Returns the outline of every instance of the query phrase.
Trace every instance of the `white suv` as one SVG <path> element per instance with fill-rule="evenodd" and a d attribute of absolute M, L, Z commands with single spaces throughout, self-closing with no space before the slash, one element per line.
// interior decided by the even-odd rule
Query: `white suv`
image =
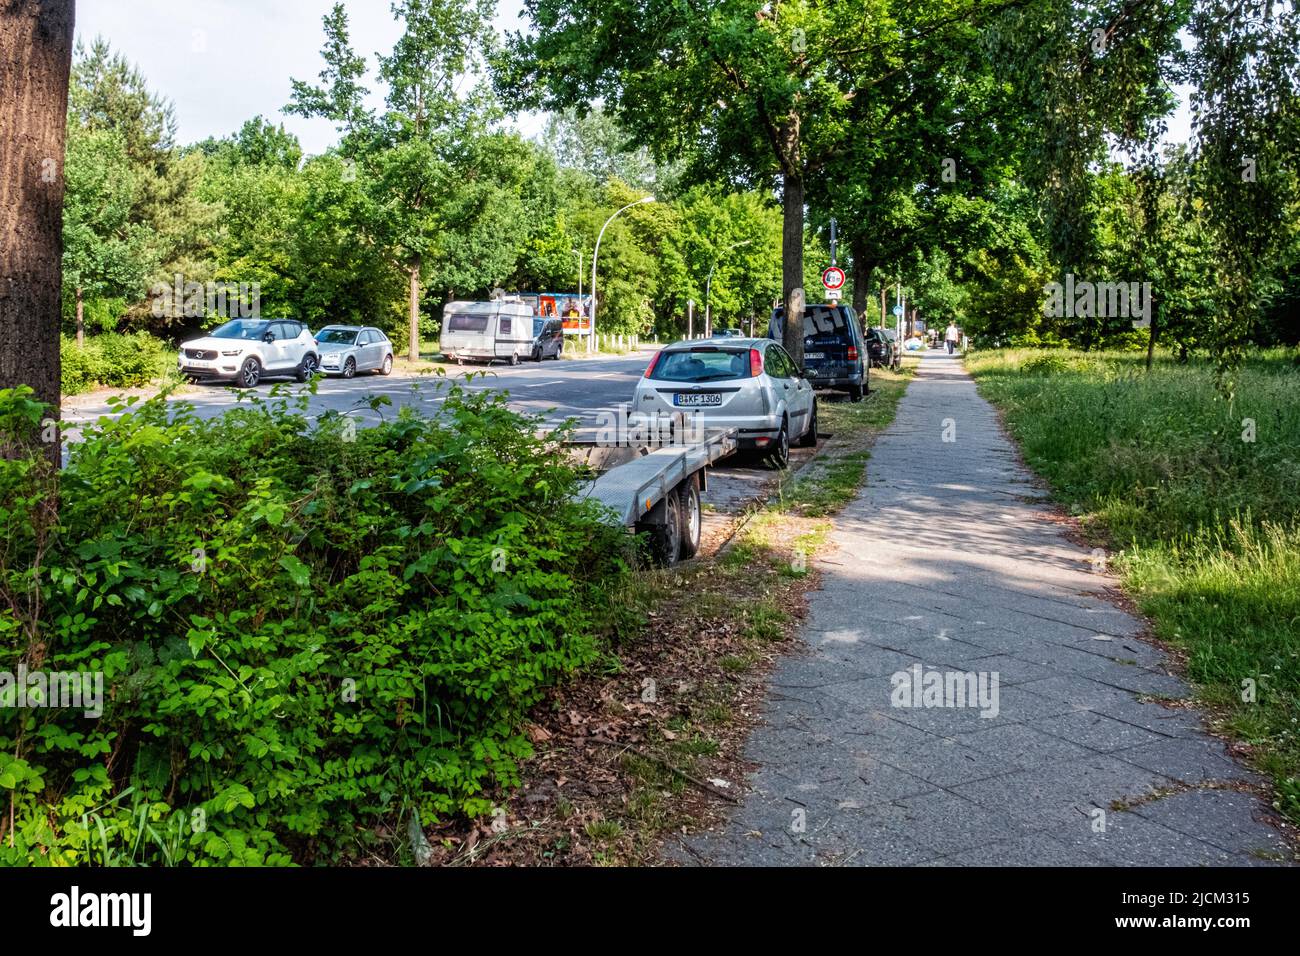
<path fill-rule="evenodd" d="M 293 375 L 300 381 L 307 381 L 319 368 L 318 347 L 312 334 L 301 322 L 285 319 L 237 319 L 226 323 L 202 338 L 183 343 L 179 351 L 178 368 L 181 374 L 195 380 L 234 380 L 240 387 L 253 388 L 265 375 Z"/>

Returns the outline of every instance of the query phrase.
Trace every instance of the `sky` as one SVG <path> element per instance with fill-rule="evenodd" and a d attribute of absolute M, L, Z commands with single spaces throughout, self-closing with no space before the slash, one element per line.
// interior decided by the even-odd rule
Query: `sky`
<path fill-rule="evenodd" d="M 88 43 L 100 34 L 143 71 L 151 89 L 174 102 L 180 145 L 234 134 L 248 119 L 260 114 L 281 124 L 298 136 L 306 154 L 320 154 L 337 141 L 335 129 L 328 120 L 287 116 L 280 112 L 289 99 L 292 78 L 315 83 L 324 64 L 319 55 L 324 39 L 321 22 L 335 0 L 80 0 L 77 6 L 77 35 Z M 389 53 L 400 34 L 400 26 L 392 17 L 388 0 L 342 0 L 348 12 L 353 50 L 366 56 L 373 74 L 377 52 Z M 499 31 L 522 29 L 522 0 L 499 0 L 496 24 Z M 1166 142 L 1186 142 L 1189 128 L 1186 91 L 1180 90 L 1182 106 L 1172 118 Z M 541 129 L 541 118 L 524 115 L 514 123 L 523 135 L 533 138 Z M 377 107 L 381 98 L 372 92 Z"/>
<path fill-rule="evenodd" d="M 324 41 L 322 21 L 336 0 L 80 0 L 77 5 L 77 37 L 88 44 L 98 35 L 140 68 L 152 90 L 174 102 L 180 145 L 236 133 L 248 119 L 260 114 L 281 124 L 298 136 L 306 154 L 321 154 L 338 139 L 329 120 L 296 118 L 279 112 L 290 99 L 291 78 L 316 83 L 324 65 L 319 54 Z M 373 74 L 377 52 L 388 53 L 400 35 L 400 24 L 391 16 L 389 0 L 342 0 L 349 16 L 352 48 L 367 58 Z M 521 29 L 522 0 L 498 0 L 497 30 Z M 524 117 L 515 124 L 529 137 L 541 126 L 536 117 Z"/>

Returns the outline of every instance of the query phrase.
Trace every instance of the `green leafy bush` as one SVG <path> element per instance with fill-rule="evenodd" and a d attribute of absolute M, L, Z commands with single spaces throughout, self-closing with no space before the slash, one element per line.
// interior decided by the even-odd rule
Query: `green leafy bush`
<path fill-rule="evenodd" d="M 0 462 L 0 516 L 13 536 L 0 570 L 7 597 L 38 583 L 40 599 L 30 617 L 0 604 L 0 669 L 103 670 L 107 695 L 101 720 L 57 710 L 22 710 L 0 732 L 0 793 L 15 805 L 14 847 L 0 849 L 0 862 L 328 863 L 372 851 L 414 810 L 423 821 L 490 810 L 486 789 L 517 783 L 519 760 L 531 753 L 522 718 L 549 684 L 596 658 L 606 590 L 623 576 L 624 536 L 575 494 L 581 477 L 560 450 L 494 394 L 469 395 L 452 388 L 438 420 L 423 419 L 408 410 L 378 427 L 356 429 L 349 418 L 331 413 L 313 427 L 303 409 L 278 396 L 203 422 L 186 405 L 131 401 L 129 413 L 90 429 L 59 478 L 59 512 L 42 523 L 37 508 L 55 478 L 23 460 Z M 0 426 L 28 429 L 30 399 L 0 391 Z"/>
<path fill-rule="evenodd" d="M 64 394 L 79 394 L 100 385 L 118 388 L 125 388 L 146 385 L 169 369 L 168 353 L 162 341 L 144 332 L 130 334 L 107 333 L 87 338 L 83 346 L 78 346 L 74 338 L 64 337 L 61 342 L 62 390 Z"/>
<path fill-rule="evenodd" d="M 77 346 L 74 338 L 64 337 L 61 342 L 61 390 L 66 395 L 80 394 L 94 388 L 100 381 L 102 362 L 102 356 L 98 348 L 94 346 L 92 339 L 83 347 Z"/>

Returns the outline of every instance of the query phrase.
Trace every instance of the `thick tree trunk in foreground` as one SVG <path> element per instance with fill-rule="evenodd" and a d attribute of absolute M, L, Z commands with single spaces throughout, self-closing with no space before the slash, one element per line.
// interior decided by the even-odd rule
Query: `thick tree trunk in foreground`
<path fill-rule="evenodd" d="M 783 297 L 786 319 L 784 330 L 783 345 L 798 367 L 802 368 L 804 360 L 803 337 L 803 308 L 805 301 L 803 273 L 804 183 L 801 176 L 787 173 L 783 181 Z"/>
<path fill-rule="evenodd" d="M 408 358 L 412 361 L 417 361 L 420 357 L 419 299 L 420 295 L 419 281 L 420 277 L 420 267 L 418 263 L 409 267 L 409 323 Z"/>
<path fill-rule="evenodd" d="M 51 417 L 57 418 L 60 402 L 59 330 L 61 313 L 64 164 L 69 78 L 73 48 L 75 1 L 71 0 L 0 0 L 0 389 L 26 384 L 51 408 Z M 57 442 L 49 447 L 56 460 L 62 457 Z"/>

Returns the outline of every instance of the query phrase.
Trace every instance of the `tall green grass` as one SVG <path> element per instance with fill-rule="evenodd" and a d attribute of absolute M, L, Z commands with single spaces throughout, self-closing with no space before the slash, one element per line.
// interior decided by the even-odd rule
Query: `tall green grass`
<path fill-rule="evenodd" d="M 1300 822 L 1300 368 L 1286 352 L 1257 354 L 1243 367 L 1232 403 L 1217 396 L 1212 368 L 1199 364 L 1180 365 L 1163 355 L 1148 374 L 1139 355 L 1120 353 L 1041 352 L 1012 350 L 973 354 L 966 360 L 984 395 L 1001 408 L 1028 461 L 1092 535 L 1115 550 L 1125 585 L 1154 624 L 1157 635 L 1187 652 L 1188 674 L 1202 699 L 1221 716 L 1223 729 L 1251 745 L 1258 765 L 1276 780 L 1278 809 Z"/>

